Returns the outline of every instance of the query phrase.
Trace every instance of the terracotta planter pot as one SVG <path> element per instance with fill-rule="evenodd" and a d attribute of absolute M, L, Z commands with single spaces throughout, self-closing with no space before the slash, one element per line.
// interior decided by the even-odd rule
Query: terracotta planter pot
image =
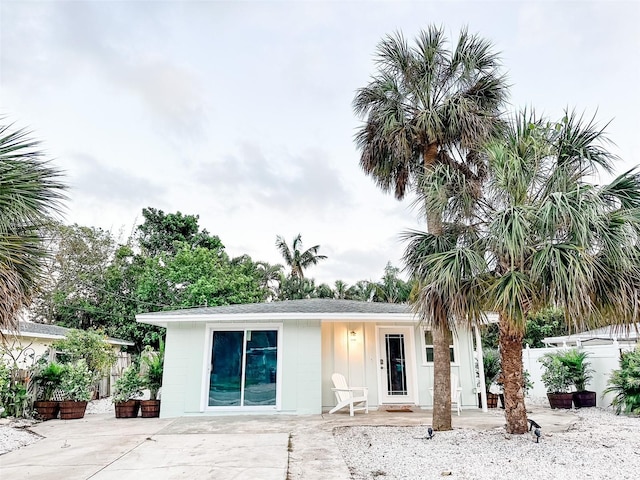
<path fill-rule="evenodd" d="M 579 392 L 575 392 L 572 394 L 573 398 L 573 401 L 575 408 L 592 407 L 596 407 L 596 392 L 590 391 L 583 391 Z"/>
<path fill-rule="evenodd" d="M 571 409 L 573 400 L 573 393 L 547 393 L 550 405 L 552 409 Z"/>
<path fill-rule="evenodd" d="M 60 404 L 60 418 L 63 420 L 78 419 L 83 418 L 85 413 L 87 404 L 89 402 L 83 401 L 61 401 Z"/>
<path fill-rule="evenodd" d="M 115 404 L 115 418 L 137 418 L 140 406 L 139 401 L 135 400 L 128 400 L 128 401 Z"/>
<path fill-rule="evenodd" d="M 38 416 L 44 421 L 53 419 L 57 418 L 59 411 L 59 402 L 55 401 L 34 401 L 34 407 L 37 412 Z"/>
<path fill-rule="evenodd" d="M 160 411 L 160 400 L 140 400 L 141 413 L 142 418 L 150 418 L 159 417 Z"/>

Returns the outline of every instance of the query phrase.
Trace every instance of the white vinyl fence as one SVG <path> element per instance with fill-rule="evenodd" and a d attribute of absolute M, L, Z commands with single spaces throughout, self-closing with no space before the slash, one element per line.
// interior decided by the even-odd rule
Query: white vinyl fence
<path fill-rule="evenodd" d="M 582 345 L 579 349 L 589 353 L 588 360 L 590 364 L 590 368 L 594 370 L 593 377 L 586 389 L 597 392 L 597 406 L 606 408 L 610 406 L 611 399 L 614 395 L 610 394 L 603 397 L 611 371 L 619 368 L 620 352 L 634 350 L 632 345 L 614 343 L 607 345 L 596 345 L 588 346 Z M 523 368 L 529 372 L 533 387 L 528 393 L 528 397 L 536 401 L 546 398 L 546 390 L 542 381 L 543 365 L 537 360 L 547 353 L 567 350 L 567 347 L 540 348 L 531 348 L 527 346 L 523 351 Z"/>

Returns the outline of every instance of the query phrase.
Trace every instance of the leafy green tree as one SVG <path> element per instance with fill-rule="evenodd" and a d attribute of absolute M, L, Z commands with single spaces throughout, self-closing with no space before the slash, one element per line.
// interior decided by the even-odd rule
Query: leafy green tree
<path fill-rule="evenodd" d="M 211 236 L 206 229 L 201 231 L 198 223 L 199 215 L 184 215 L 180 212 L 166 214 L 161 210 L 149 207 L 142 210 L 144 222 L 137 227 L 138 241 L 141 248 L 147 255 L 152 256 L 164 253 L 176 254 L 180 243 L 221 251 L 224 247 L 217 236 Z"/>
<path fill-rule="evenodd" d="M 114 349 L 107 341 L 106 334 L 97 331 L 70 329 L 67 333 L 65 338 L 55 341 L 52 346 L 57 351 L 62 362 L 67 363 L 72 363 L 82 360 L 86 363 L 88 370 L 93 374 L 94 380 L 98 380 L 104 373 L 108 372 L 110 368 L 114 363 L 116 359 L 116 354 Z"/>
<path fill-rule="evenodd" d="M 400 269 L 393 266 L 388 262 L 384 270 L 384 274 L 380 282 L 375 284 L 375 293 L 372 300 L 378 302 L 397 303 L 403 303 L 408 300 L 411 289 L 411 285 L 400 278 L 399 276 Z"/>
<path fill-rule="evenodd" d="M 300 279 L 304 279 L 304 270 L 313 265 L 316 265 L 318 262 L 327 258 L 326 256 L 317 254 L 321 245 L 316 245 L 303 251 L 303 246 L 301 236 L 299 233 L 292 241 L 291 249 L 282 236 L 277 236 L 276 241 L 276 247 L 281 254 L 287 266 L 291 268 L 291 277 L 295 277 Z"/>
<path fill-rule="evenodd" d="M 553 307 L 528 314 L 527 319 L 525 333 L 523 340 L 523 346 L 528 344 L 532 348 L 542 348 L 546 346 L 541 340 L 548 337 L 568 335 L 569 331 L 564 316 L 564 311 Z"/>
<path fill-rule="evenodd" d="M 316 287 L 314 296 L 318 298 L 335 298 L 336 293 L 334 291 L 328 284 L 324 283 L 322 283 Z"/>
<path fill-rule="evenodd" d="M 542 340 L 548 337 L 561 336 L 569 334 L 569 330 L 562 310 L 555 307 L 551 307 L 535 312 L 531 312 L 527 314 L 526 328 L 523 340 L 523 347 L 528 345 L 532 348 L 543 348 L 545 345 Z M 482 332 L 482 341 L 484 345 L 490 348 L 498 348 L 499 342 L 499 324 L 490 324 L 485 327 Z"/>
<path fill-rule="evenodd" d="M 63 182 L 61 172 L 53 167 L 39 148 L 39 142 L 30 138 L 30 132 L 23 130 L 15 130 L 12 125 L 0 125 L 0 288 L 2 292 L 0 296 L 0 327 L 12 330 L 17 328 L 16 314 L 20 309 L 29 305 L 35 289 L 39 283 L 48 253 L 41 234 L 42 228 L 50 222 L 54 216 L 60 213 L 66 187 Z"/>
<path fill-rule="evenodd" d="M 361 151 L 360 166 L 386 192 L 392 191 L 398 199 L 404 198 L 408 190 L 420 190 L 422 177 L 443 163 L 464 174 L 469 182 L 478 182 L 484 171 L 478 152 L 480 146 L 496 129 L 499 114 L 507 93 L 507 85 L 500 71 L 500 59 L 489 42 L 462 29 L 455 46 L 450 49 L 443 29 L 431 26 L 417 36 L 414 44 L 410 46 L 401 33 L 385 37 L 378 46 L 375 59 L 378 71 L 367 86 L 358 90 L 353 103 L 355 113 L 365 121 L 356 134 L 356 144 Z M 447 315 L 446 296 L 431 292 L 427 296 L 432 304 L 417 303 L 416 307 L 424 323 L 432 329 L 434 344 L 434 396 L 433 427 L 437 430 L 451 430 L 449 345 L 454 319 Z M 425 209 L 428 231 L 435 236 L 443 235 L 442 211 L 427 202 Z"/>
<path fill-rule="evenodd" d="M 344 298 L 355 300 L 364 301 L 372 301 L 376 293 L 376 283 L 366 280 L 360 280 L 353 285 L 347 288 Z"/>
<path fill-rule="evenodd" d="M 302 278 L 291 275 L 285 276 L 284 273 L 281 277 L 277 298 L 279 300 L 289 300 L 315 298 L 316 296 L 316 290 L 315 281 L 312 279 Z"/>
<path fill-rule="evenodd" d="M 248 256 L 243 258 L 242 262 L 230 262 L 225 255 L 221 255 L 217 252 L 206 248 L 198 247 L 189 247 L 184 244 L 174 257 L 166 259 L 167 263 L 168 279 L 171 285 L 176 285 L 179 302 L 183 307 L 202 306 L 213 306 L 229 304 L 250 303 L 263 301 L 267 293 L 261 285 L 262 274 Z"/>
<path fill-rule="evenodd" d="M 574 113 L 569 113 L 559 122 L 551 123 L 540 120 L 530 113 L 522 112 L 505 128 L 504 135 L 487 145 L 488 174 L 482 198 L 466 192 L 467 200 L 441 198 L 430 189 L 429 201 L 439 202 L 446 218 L 456 220 L 445 224 L 444 235 L 439 238 L 429 233 L 411 233 L 406 255 L 416 274 L 436 291 L 445 293 L 450 314 L 455 318 L 480 319 L 483 310 L 496 311 L 499 316 L 499 337 L 505 401 L 505 414 L 508 433 L 525 433 L 528 429 L 523 389 L 522 346 L 528 316 L 554 306 L 561 308 L 572 329 L 583 329 L 608 323 L 629 324 L 636 320 L 634 306 L 640 297 L 640 264 L 636 240 L 640 231 L 640 175 L 632 171 L 620 175 L 608 185 L 596 186 L 588 183 L 600 167 L 611 172 L 613 156 L 602 146 L 607 141 L 603 131 Z M 457 172 L 443 168 L 428 179 L 431 185 L 461 185 Z"/>
<path fill-rule="evenodd" d="M 44 230 L 44 235 L 50 240 L 49 245 L 52 254 L 47 260 L 39 290 L 30 309 L 35 321 L 43 323 L 56 323 L 66 327 L 86 329 L 94 326 L 95 311 L 100 309 L 100 290 L 106 270 L 112 261 L 116 246 L 116 242 L 111 233 L 98 228 L 80 226 L 76 224 L 69 226 L 56 222 L 47 226 Z"/>

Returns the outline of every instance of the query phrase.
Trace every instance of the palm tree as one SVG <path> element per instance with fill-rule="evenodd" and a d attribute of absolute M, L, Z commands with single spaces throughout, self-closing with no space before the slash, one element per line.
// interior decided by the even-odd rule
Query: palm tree
<path fill-rule="evenodd" d="M 44 263 L 48 254 L 41 233 L 53 214 L 58 214 L 61 210 L 65 187 L 61 180 L 61 173 L 46 162 L 43 153 L 38 150 L 38 142 L 29 137 L 30 133 L 24 130 L 14 130 L 12 125 L 0 125 L 0 327 L 14 330 L 17 326 L 17 312 L 23 307 L 29 304 L 32 293 L 39 280 Z"/>
<path fill-rule="evenodd" d="M 319 261 L 327 258 L 326 256 L 317 254 L 321 245 L 313 246 L 302 252 L 303 246 L 300 233 L 293 240 L 291 249 L 282 236 L 277 236 L 276 241 L 276 246 L 284 259 L 287 266 L 291 268 L 291 277 L 302 279 L 304 278 L 304 270 L 312 265 L 316 265 Z"/>
<path fill-rule="evenodd" d="M 468 193 L 460 174 L 444 168 L 430 175 L 429 184 L 448 186 L 449 196 L 436 195 L 437 188 L 427 189 L 428 202 L 439 203 L 447 220 L 441 239 L 429 233 L 413 232 L 406 234 L 410 242 L 405 255 L 407 263 L 432 291 L 446 295 L 449 312 L 454 318 L 478 319 L 486 309 L 499 313 L 499 336 L 508 433 L 525 433 L 528 428 L 523 390 L 522 343 L 526 328 L 526 317 L 552 306 L 561 308 L 572 329 L 592 328 L 607 323 L 629 324 L 637 321 L 640 298 L 640 258 L 637 244 L 640 233 L 640 174 L 632 172 L 623 173 L 608 185 L 594 186 L 588 181 L 601 168 L 611 172 L 613 157 L 602 147 L 606 141 L 603 131 L 574 113 L 568 113 L 561 122 L 548 123 L 538 119 L 532 113 L 522 112 L 504 132 L 504 136 L 490 143 L 487 148 L 488 174 L 481 199 Z"/>
<path fill-rule="evenodd" d="M 407 302 L 411 289 L 411 284 L 404 281 L 398 277 L 400 269 L 388 262 L 384 270 L 384 274 L 380 282 L 375 284 L 375 294 L 373 298 L 373 302 L 399 303 L 403 303 Z"/>
<path fill-rule="evenodd" d="M 367 86 L 358 90 L 353 103 L 355 113 L 365 121 L 356 134 L 356 142 L 361 152 L 360 165 L 385 192 L 393 191 L 397 199 L 404 198 L 408 190 L 418 190 L 421 177 L 440 164 L 447 164 L 465 174 L 469 181 L 479 181 L 483 172 L 483 166 L 478 157 L 477 150 L 499 124 L 499 114 L 507 93 L 507 84 L 499 71 L 500 61 L 490 42 L 462 30 L 454 47 L 450 50 L 443 30 L 432 26 L 418 35 L 413 46 L 409 45 L 400 32 L 384 38 L 378 46 L 376 54 L 377 73 Z M 451 430 L 449 349 L 452 324 L 444 308 L 417 309 L 422 321 L 432 329 L 434 340 L 434 399 L 433 428 L 437 430 Z M 442 236 L 442 211 L 426 207 L 425 213 L 429 233 Z M 447 300 L 442 296 L 436 304 L 441 305 Z"/>

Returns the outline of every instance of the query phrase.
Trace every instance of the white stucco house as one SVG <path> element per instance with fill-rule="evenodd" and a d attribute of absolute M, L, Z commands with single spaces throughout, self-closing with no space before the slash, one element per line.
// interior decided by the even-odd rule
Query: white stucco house
<path fill-rule="evenodd" d="M 407 404 L 425 408 L 432 407 L 431 389 L 433 382 L 433 350 L 430 331 L 424 329 L 406 305 L 326 299 L 307 299 L 265 303 L 233 305 L 139 314 L 136 321 L 166 328 L 164 373 L 161 410 L 161 417 L 250 413 L 317 414 L 330 410 L 335 404 L 331 375 L 336 372 L 344 375 L 351 386 L 368 386 L 370 408 L 391 404 Z M 462 408 L 477 408 L 476 382 L 472 331 L 459 329 L 451 345 L 452 371 L 460 378 Z"/>

